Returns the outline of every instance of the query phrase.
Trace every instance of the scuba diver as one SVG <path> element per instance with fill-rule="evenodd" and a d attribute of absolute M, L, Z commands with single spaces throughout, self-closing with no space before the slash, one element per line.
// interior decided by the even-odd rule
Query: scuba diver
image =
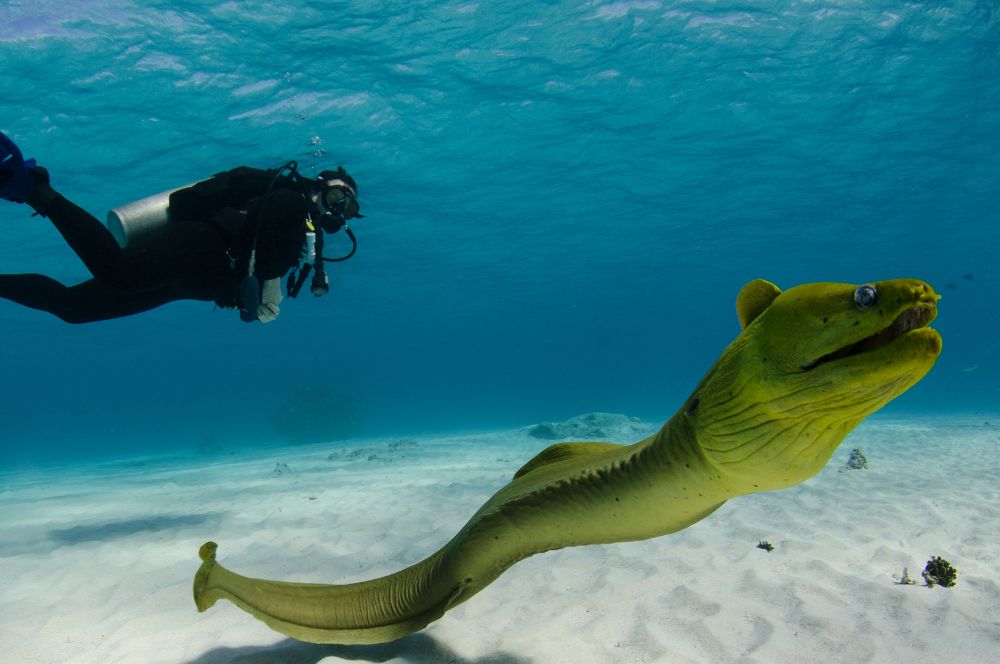
<path fill-rule="evenodd" d="M 243 166 L 217 174 L 203 181 L 112 210 L 108 215 L 110 228 L 51 188 L 48 171 L 31 160 L 25 160 L 15 143 L 0 131 L 0 197 L 16 203 L 27 203 L 36 213 L 49 219 L 94 277 L 71 287 L 40 274 L 0 274 L 0 298 L 52 314 L 69 323 L 87 323 L 137 314 L 177 300 L 213 301 L 220 307 L 238 309 L 243 322 L 272 322 L 279 314 L 282 275 L 289 274 L 285 293 L 294 298 L 312 271 L 311 292 L 319 297 L 330 289 L 323 263 L 348 260 L 357 250 L 357 241 L 346 221 L 360 217 L 356 181 L 342 168 L 321 171 L 315 179 L 301 177 L 294 160 L 276 169 L 263 170 Z M 346 255 L 336 258 L 323 257 L 324 238 L 343 229 L 353 245 Z"/>

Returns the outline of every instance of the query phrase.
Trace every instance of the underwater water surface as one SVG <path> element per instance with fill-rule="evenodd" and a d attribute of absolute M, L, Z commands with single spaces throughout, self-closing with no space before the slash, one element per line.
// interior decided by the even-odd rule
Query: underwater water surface
<path fill-rule="evenodd" d="M 863 282 L 909 275 L 927 280 L 943 295 L 938 325 L 946 349 L 933 375 L 889 408 L 898 411 L 976 412 L 1000 405 L 997 252 L 1000 181 L 1000 20 L 993 3 L 959 2 L 577 2 L 117 2 L 90 0 L 79 2 L 4 2 L 0 8 L 0 128 L 48 169 L 58 190 L 102 219 L 107 209 L 240 164 L 271 168 L 295 158 L 307 174 L 342 163 L 357 177 L 365 217 L 353 224 L 361 245 L 355 259 L 332 267 L 333 288 L 327 298 L 289 300 L 273 326 L 248 325 L 206 303 L 176 303 L 134 318 L 77 327 L 0 301 L 4 386 L 2 455 L 10 463 L 272 442 L 282 431 L 275 423 L 304 390 L 337 395 L 369 435 L 514 426 L 601 409 L 662 421 L 673 412 L 738 328 L 732 302 L 743 283 L 760 276 L 785 287 L 812 281 Z M 5 272 L 42 272 L 71 284 L 87 273 L 48 222 L 20 206 L 3 204 L 0 261 Z"/>

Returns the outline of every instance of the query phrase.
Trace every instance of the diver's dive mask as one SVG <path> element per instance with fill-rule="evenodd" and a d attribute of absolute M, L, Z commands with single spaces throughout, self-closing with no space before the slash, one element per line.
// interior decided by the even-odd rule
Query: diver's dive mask
<path fill-rule="evenodd" d="M 320 180 L 318 184 L 320 188 L 317 195 L 317 202 L 321 213 L 318 221 L 324 231 L 331 234 L 343 228 L 347 220 L 361 216 L 355 192 L 352 187 L 341 179 L 337 178 L 328 180 Z"/>

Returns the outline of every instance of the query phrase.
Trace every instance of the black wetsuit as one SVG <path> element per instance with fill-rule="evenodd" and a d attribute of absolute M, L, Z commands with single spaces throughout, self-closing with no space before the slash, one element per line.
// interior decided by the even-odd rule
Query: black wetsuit
<path fill-rule="evenodd" d="M 176 300 L 214 301 L 219 307 L 237 307 L 240 280 L 247 274 L 248 259 L 256 230 L 257 248 L 254 275 L 263 280 L 280 277 L 297 263 L 305 235 L 304 221 L 311 205 L 286 176 L 279 177 L 269 194 L 265 196 L 274 172 L 243 167 L 217 175 L 206 183 L 171 196 L 171 221 L 122 250 L 107 228 L 93 216 L 41 183 L 47 193 L 28 202 L 40 213 L 48 217 L 94 277 L 72 287 L 40 274 L 0 275 L 0 296 L 28 307 L 52 313 L 68 323 L 84 323 L 138 314 Z"/>

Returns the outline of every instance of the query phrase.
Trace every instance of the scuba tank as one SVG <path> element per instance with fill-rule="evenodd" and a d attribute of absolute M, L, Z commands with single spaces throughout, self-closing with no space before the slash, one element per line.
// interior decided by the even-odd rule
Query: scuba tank
<path fill-rule="evenodd" d="M 223 208 L 236 206 L 257 195 L 266 188 L 272 188 L 277 177 L 286 167 L 275 172 L 259 170 L 244 166 L 215 174 L 208 178 L 175 188 L 114 208 L 108 212 L 107 225 L 111 233 L 122 248 L 166 224 L 170 219 L 204 219 Z"/>
<path fill-rule="evenodd" d="M 112 209 L 107 213 L 107 227 L 121 248 L 125 248 L 129 243 L 135 241 L 167 223 L 170 218 L 170 196 L 175 192 L 193 186 L 196 182 L 165 191 Z"/>

